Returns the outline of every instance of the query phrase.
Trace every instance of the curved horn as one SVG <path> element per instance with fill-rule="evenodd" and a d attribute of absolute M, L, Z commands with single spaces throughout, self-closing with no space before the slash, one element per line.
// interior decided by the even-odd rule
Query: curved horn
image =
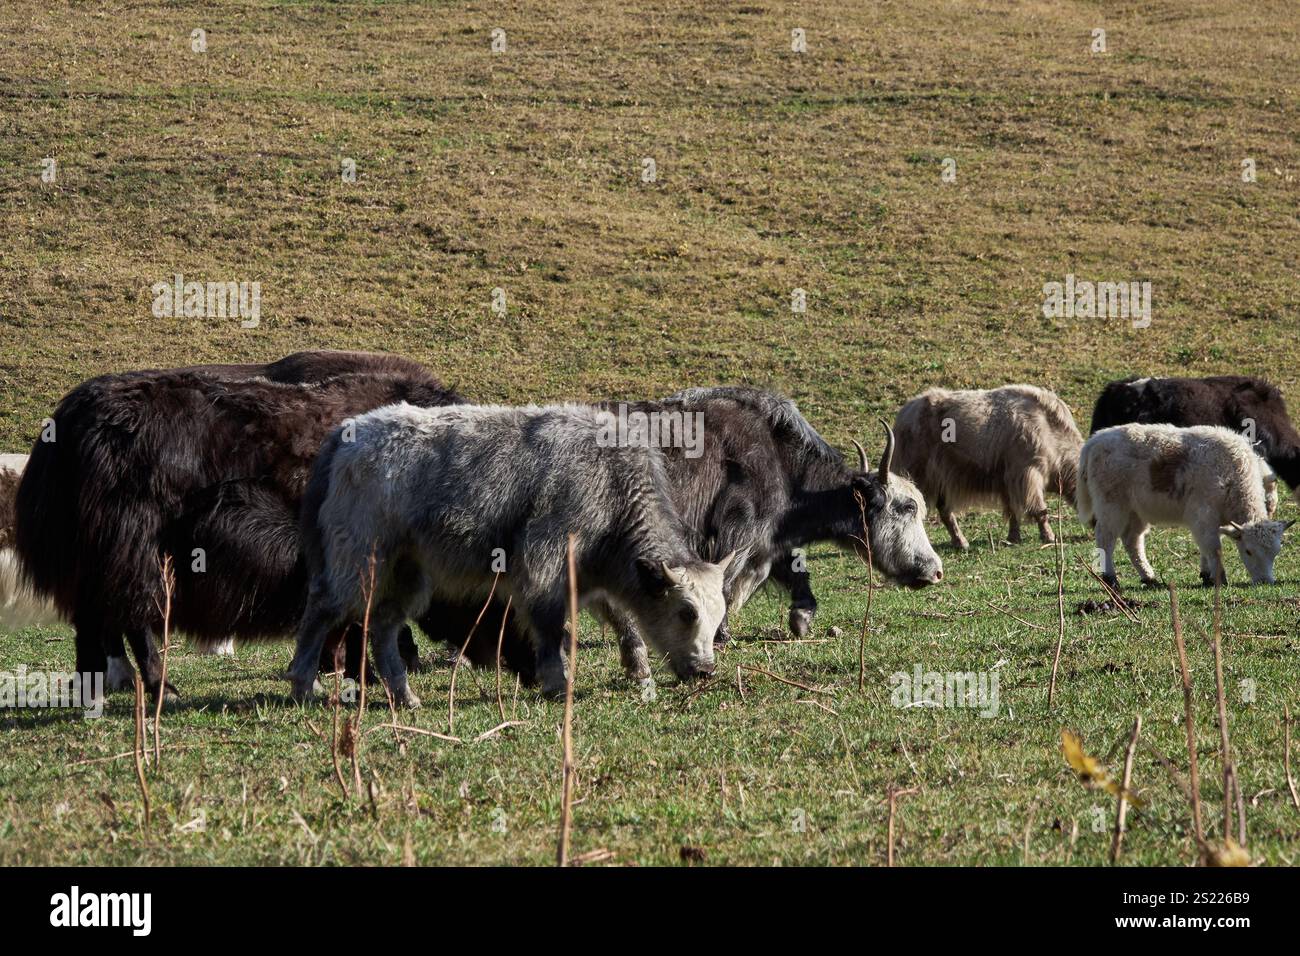
<path fill-rule="evenodd" d="M 886 432 L 886 443 L 883 456 L 880 462 L 878 472 L 881 482 L 887 482 L 895 446 L 895 437 L 891 427 L 884 419 L 879 419 Z"/>
<path fill-rule="evenodd" d="M 1230 523 L 1232 527 L 1239 531 L 1245 530 L 1243 526 L 1235 521 L 1231 521 Z"/>
<path fill-rule="evenodd" d="M 869 472 L 870 468 L 867 455 L 862 445 L 855 440 L 851 439 L 853 445 L 858 452 L 859 460 L 859 470 L 863 472 Z"/>
<path fill-rule="evenodd" d="M 661 561 L 661 569 L 667 581 L 672 585 L 677 587 L 681 587 L 685 585 L 687 581 L 686 575 L 681 570 L 673 568 L 665 561 Z"/>

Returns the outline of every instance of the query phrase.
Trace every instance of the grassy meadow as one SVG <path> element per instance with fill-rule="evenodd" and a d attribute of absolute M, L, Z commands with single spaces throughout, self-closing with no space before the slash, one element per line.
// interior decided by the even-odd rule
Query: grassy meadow
<path fill-rule="evenodd" d="M 474 399 L 511 402 L 662 395 L 691 384 L 750 383 L 786 392 L 832 443 L 880 452 L 879 418 L 928 385 L 981 388 L 1021 380 L 1057 390 L 1085 430 L 1100 385 L 1122 375 L 1262 374 L 1300 403 L 1300 63 L 1300 16 L 1292 2 L 862 2 L 628 3 L 256 2 L 99 4 L 10 0 L 0 7 L 0 451 L 25 451 L 62 393 L 107 370 L 266 359 L 313 347 L 396 351 L 421 361 Z M 1062 728 L 1118 776 L 1131 724 L 1184 775 L 1188 757 L 1167 595 L 1137 588 L 1135 571 L 1117 554 L 1138 618 L 1077 612 L 1104 595 L 1084 569 L 1092 541 L 1066 508 L 1063 643 L 1054 704 L 1046 705 L 1059 625 L 1055 548 L 1005 545 L 998 515 L 967 517 L 971 552 L 957 555 L 932 517 L 946 580 L 925 592 L 876 589 L 867 622 L 864 688 L 857 688 L 868 574 L 853 556 L 817 547 L 810 561 L 821 609 L 809 641 L 786 640 L 784 596 L 764 591 L 737 615 L 713 682 L 681 688 L 665 672 L 649 700 L 622 677 L 612 639 L 584 616 L 576 680 L 573 854 L 612 864 L 885 864 L 889 788 L 913 790 L 895 808 L 895 862 L 912 865 L 1106 864 L 1116 799 L 1081 783 L 1061 757 Z M 240 647 L 235 658 L 202 657 L 177 638 L 168 665 L 183 698 L 162 715 L 162 766 L 148 768 L 150 826 L 136 776 L 131 695 L 113 695 L 102 720 L 50 710 L 0 710 L 0 864 L 543 864 L 553 861 L 560 822 L 560 705 L 506 681 L 499 706 L 492 672 L 458 672 L 453 741 L 391 728 L 387 706 L 371 697 L 359 753 L 364 795 L 343 797 L 331 763 L 331 710 L 287 701 L 288 643 Z M 1290 866 L 1300 860 L 1300 817 L 1283 776 L 1283 706 L 1300 713 L 1300 545 L 1278 559 L 1278 587 L 1250 589 L 1235 553 L 1227 555 L 1223 651 L 1227 709 L 1255 863 Z M 1193 681 L 1207 834 L 1220 838 L 1222 789 L 1210 630 L 1214 593 L 1200 588 L 1190 534 L 1155 531 L 1147 548 L 1157 571 L 1180 588 Z M 1124 864 L 1189 865 L 1197 856 L 1184 795 L 1150 748 L 1137 751 Z M 1152 283 L 1151 323 L 1042 316 L 1043 285 L 1080 279 Z M 260 282 L 261 320 L 155 317 L 151 285 L 184 278 Z M 890 675 L 923 671 L 998 674 L 998 713 L 893 704 Z M 72 668 L 69 628 L 17 624 L 0 635 L 0 671 Z M 450 671 L 441 644 L 421 642 L 430 666 L 411 683 L 426 705 L 400 722 L 447 735 Z"/>

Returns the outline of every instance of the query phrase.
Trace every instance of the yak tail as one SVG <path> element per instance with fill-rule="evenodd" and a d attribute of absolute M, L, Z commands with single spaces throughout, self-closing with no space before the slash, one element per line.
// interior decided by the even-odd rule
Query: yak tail
<path fill-rule="evenodd" d="M 1093 527 L 1095 523 L 1095 517 L 1089 485 L 1088 470 L 1091 447 L 1086 443 L 1080 453 L 1076 486 L 1076 505 L 1079 521 L 1086 527 Z"/>

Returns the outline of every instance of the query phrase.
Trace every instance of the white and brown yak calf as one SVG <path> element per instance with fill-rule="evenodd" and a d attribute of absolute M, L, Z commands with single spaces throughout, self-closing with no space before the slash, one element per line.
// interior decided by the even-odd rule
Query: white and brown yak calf
<path fill-rule="evenodd" d="M 1219 556 L 1221 535 L 1233 540 L 1253 583 L 1274 583 L 1273 565 L 1283 543 L 1283 531 L 1293 523 L 1270 520 L 1266 497 L 1265 473 L 1268 467 L 1241 435 L 1217 425 L 1182 428 L 1161 424 L 1129 424 L 1099 430 L 1085 443 L 1079 461 L 1078 516 L 1083 525 L 1095 527 L 1096 543 L 1103 556 L 1103 579 L 1117 585 L 1113 555 L 1116 538 L 1121 539 L 1144 584 L 1154 584 L 1157 578 L 1145 555 L 1144 538 L 1151 525 L 1185 526 L 1191 530 L 1200 551 L 1201 580 L 1207 585 L 1226 580 Z"/>
<path fill-rule="evenodd" d="M 564 692 L 567 682 L 563 652 L 567 597 L 566 541 L 574 532 L 578 596 L 582 604 L 605 600 L 631 617 L 640 632 L 684 680 L 713 673 L 713 638 L 725 613 L 724 576 L 733 554 L 714 564 L 695 555 L 683 522 L 675 508 L 661 449 L 602 443 L 605 413 L 588 406 L 525 407 L 471 406 L 421 408 L 401 403 L 363 414 L 330 435 L 317 457 L 302 507 L 302 542 L 308 570 L 309 594 L 290 671 L 295 699 L 311 694 L 322 644 L 330 632 L 369 614 L 377 667 L 398 704 L 417 707 L 397 645 L 397 633 L 406 620 L 419 617 L 432 599 L 484 600 L 495 582 L 497 597 L 507 597 L 532 642 L 542 691 L 550 697 Z M 376 581 L 369 601 L 365 581 L 373 554 Z"/>
<path fill-rule="evenodd" d="M 1009 522 L 1008 540 L 1013 543 L 1021 541 L 1020 520 L 1025 514 L 1037 522 L 1043 542 L 1054 542 L 1045 493 L 1058 490 L 1073 506 L 1078 456 L 1083 440 L 1068 406 L 1050 391 L 1029 385 L 1010 385 L 988 390 L 951 390 L 932 388 L 908 401 L 898 413 L 894 428 L 898 444 L 892 470 L 909 477 L 935 507 L 956 548 L 964 551 L 969 547 L 954 514 L 972 507 L 1000 507 Z"/>

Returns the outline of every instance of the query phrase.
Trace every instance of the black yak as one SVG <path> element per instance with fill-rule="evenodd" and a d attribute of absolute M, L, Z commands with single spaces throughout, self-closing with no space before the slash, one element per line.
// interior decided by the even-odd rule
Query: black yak
<path fill-rule="evenodd" d="M 17 494 L 16 545 L 25 578 L 37 593 L 49 597 L 76 629 L 77 672 L 107 671 L 110 687 L 132 680 L 122 641 L 125 633 L 150 693 L 159 691 L 162 665 L 153 640 L 161 625 L 161 555 L 173 556 L 176 578 L 171 623 L 203 644 L 287 634 L 295 629 L 305 601 L 305 582 L 297 535 L 297 509 L 320 442 L 345 419 L 396 401 L 434 407 L 463 401 L 418 364 L 395 356 L 342 352 L 302 352 L 268 365 L 215 365 L 103 375 L 83 383 L 62 399 L 43 438 L 36 442 Z M 433 608 L 429 618 L 439 629 L 471 621 L 477 609 Z"/>

